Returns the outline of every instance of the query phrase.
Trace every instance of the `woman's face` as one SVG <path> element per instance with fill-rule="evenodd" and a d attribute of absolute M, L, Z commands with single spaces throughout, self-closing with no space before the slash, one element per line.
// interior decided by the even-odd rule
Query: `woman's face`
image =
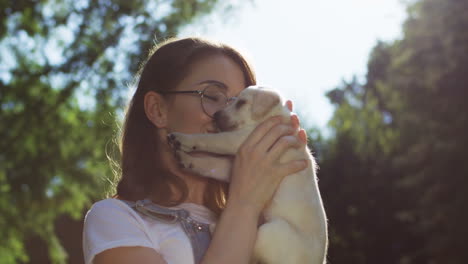
<path fill-rule="evenodd" d="M 243 73 L 239 65 L 227 56 L 217 54 L 208 56 L 199 60 L 193 64 L 189 70 L 188 74 L 173 91 L 185 91 L 202 90 L 207 86 L 217 81 L 223 89 L 227 97 L 237 96 L 246 86 Z M 212 118 L 206 114 L 202 107 L 199 94 L 175 94 L 168 97 L 167 127 L 167 132 L 196 133 L 211 133 L 216 131 Z"/>

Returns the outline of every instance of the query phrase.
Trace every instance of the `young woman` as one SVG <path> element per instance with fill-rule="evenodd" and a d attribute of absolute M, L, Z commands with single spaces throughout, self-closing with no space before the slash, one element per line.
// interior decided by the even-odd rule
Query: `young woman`
<path fill-rule="evenodd" d="M 241 54 L 231 47 L 196 38 L 167 41 L 152 51 L 140 74 L 138 86 L 128 108 L 122 133 L 121 150 L 121 178 L 118 184 L 116 197 L 96 202 L 86 216 L 83 237 L 85 263 L 140 263 L 167 264 L 210 263 L 249 263 L 252 254 L 262 210 L 271 198 L 282 178 L 305 168 L 306 164 L 303 160 L 280 165 L 277 159 L 290 147 L 302 147 L 305 143 L 305 132 L 301 130 L 298 137 L 291 136 L 299 127 L 298 117 L 293 117 L 293 126 L 280 123 L 278 119 L 272 118 L 260 124 L 251 134 L 235 156 L 229 184 L 198 176 L 180 168 L 166 139 L 168 134 L 175 131 L 185 133 L 217 133 L 212 118 L 215 112 L 221 109 L 245 88 L 256 83 L 254 72 Z M 216 228 L 204 247 L 197 230 L 216 223 Z M 209 100 L 215 95 L 220 101 Z"/>

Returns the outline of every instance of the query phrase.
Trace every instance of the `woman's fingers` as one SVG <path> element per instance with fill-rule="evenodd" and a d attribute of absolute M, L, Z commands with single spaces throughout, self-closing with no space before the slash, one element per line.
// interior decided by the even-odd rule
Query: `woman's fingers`
<path fill-rule="evenodd" d="M 305 131 L 305 130 L 300 128 L 300 123 L 299 119 L 297 115 L 293 114 L 291 117 L 291 123 L 292 123 L 294 128 L 299 130 L 298 133 L 298 138 L 305 144 L 307 144 L 307 135 Z"/>
<path fill-rule="evenodd" d="M 287 108 L 288 106 L 289 111 L 292 111 L 292 101 L 291 100 L 287 100 L 286 103 Z"/>
<path fill-rule="evenodd" d="M 283 136 L 273 145 L 269 151 L 269 159 L 273 162 L 279 162 L 279 158 L 290 148 L 298 148 L 305 145 L 298 139 L 298 137 L 293 135 L 289 135 L 287 136 Z"/>
<path fill-rule="evenodd" d="M 304 130 L 299 128 L 299 120 L 297 115 L 291 115 L 291 120 L 290 124 L 279 124 L 274 126 L 270 130 L 261 141 L 257 144 L 256 149 L 258 152 L 264 151 L 269 152 L 277 144 L 285 146 L 279 149 L 279 154 L 286 149 L 284 147 L 296 147 L 300 146 L 300 143 L 307 144 L 307 138 Z M 290 135 L 297 133 L 297 138 L 299 141 L 296 140 L 296 137 L 284 137 Z M 288 144 L 288 142 L 291 143 L 293 144 Z"/>
<path fill-rule="evenodd" d="M 305 131 L 299 127 L 299 120 L 296 115 L 292 115 L 290 124 L 278 123 L 279 118 L 273 118 L 266 121 L 259 125 L 251 134 L 244 144 L 244 151 L 252 152 L 254 151 L 258 154 L 265 154 L 272 151 L 273 147 L 275 149 L 270 156 L 270 160 L 275 160 L 288 148 L 294 147 L 296 148 L 301 146 L 307 144 L 307 137 Z M 289 136 L 293 134 L 297 136 Z"/>
<path fill-rule="evenodd" d="M 270 129 L 270 130 L 257 144 L 255 148 L 255 150 L 261 153 L 265 153 L 270 151 L 270 149 L 274 146 L 276 142 L 280 140 L 281 138 L 282 137 L 293 134 L 295 131 L 291 125 L 283 124 L 279 124 Z"/>
<path fill-rule="evenodd" d="M 300 129 L 299 133 L 298 131 L 298 136 L 302 143 L 303 142 L 305 144 L 307 144 L 307 134 L 304 129 Z"/>
<path fill-rule="evenodd" d="M 251 140 L 249 143 L 255 144 L 255 150 L 260 153 L 264 152 L 268 152 L 279 138 L 286 135 L 294 134 L 299 128 L 299 120 L 297 115 L 291 115 L 290 119 L 290 123 L 286 124 L 284 123 L 275 123 L 272 127 L 271 124 L 267 124 L 263 127 L 255 129 L 251 135 Z M 277 122 L 276 118 L 282 119 L 275 116 L 275 122 Z"/>

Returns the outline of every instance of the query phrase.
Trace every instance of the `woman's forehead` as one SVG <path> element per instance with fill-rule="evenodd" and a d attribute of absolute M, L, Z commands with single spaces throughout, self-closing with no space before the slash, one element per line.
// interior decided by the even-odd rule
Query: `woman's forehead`
<path fill-rule="evenodd" d="M 220 87 L 225 87 L 229 90 L 240 90 L 245 88 L 245 78 L 241 66 L 225 55 L 211 55 L 198 60 L 189 67 L 187 74 L 180 84 L 186 87 L 217 83 Z"/>

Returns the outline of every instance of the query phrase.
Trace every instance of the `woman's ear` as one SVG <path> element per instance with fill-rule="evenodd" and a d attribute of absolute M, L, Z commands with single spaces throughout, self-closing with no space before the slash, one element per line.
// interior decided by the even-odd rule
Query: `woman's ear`
<path fill-rule="evenodd" d="M 168 113 L 167 106 L 166 102 L 163 96 L 153 91 L 150 91 L 145 94 L 144 99 L 144 105 L 145 113 L 147 117 L 155 126 L 159 128 L 163 128 L 167 126 L 167 111 Z"/>

